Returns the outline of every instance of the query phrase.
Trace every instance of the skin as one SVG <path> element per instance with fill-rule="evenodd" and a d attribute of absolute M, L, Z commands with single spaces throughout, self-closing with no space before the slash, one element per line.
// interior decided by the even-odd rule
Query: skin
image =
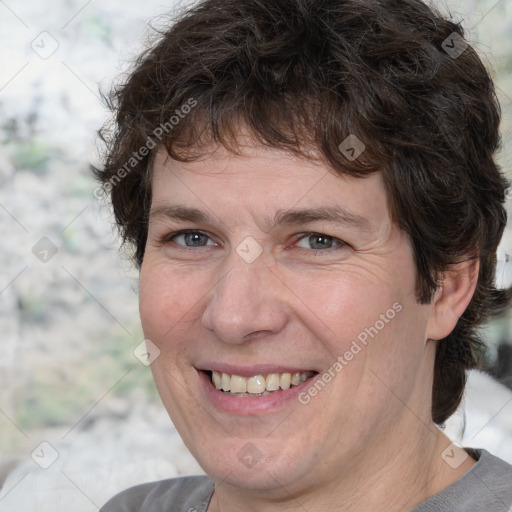
<path fill-rule="evenodd" d="M 160 149 L 155 159 L 152 181 L 153 199 L 146 250 L 140 274 L 140 313 L 145 337 L 158 346 L 161 355 L 150 365 L 161 398 L 183 440 L 206 473 L 217 482 L 208 511 L 344 510 L 406 511 L 461 477 L 476 462 L 469 457 L 454 470 L 440 455 L 451 442 L 436 428 L 431 419 L 431 394 L 436 341 L 448 335 L 470 300 L 476 284 L 478 265 L 472 261 L 448 271 L 431 304 L 420 306 L 415 297 L 416 269 L 408 238 L 391 220 L 382 179 L 379 173 L 363 180 L 338 175 L 319 160 L 299 159 L 283 151 L 260 147 L 241 138 L 242 155 L 235 155 L 220 147 L 210 147 L 201 160 L 183 163 L 172 160 Z M 306 405 L 295 398 L 268 412 L 237 414 L 218 409 L 207 396 L 198 369 L 213 361 L 247 367 L 259 364 L 273 364 L 325 372 L 347 351 L 360 333 L 377 322 L 395 303 L 402 308 Z M 337 206 L 366 219 L 366 225 L 320 221 L 270 227 L 264 220 L 273 218 L 279 210 Z M 171 219 L 161 209 L 177 204 L 211 214 L 212 222 Z M 250 264 L 236 250 L 247 237 L 255 239 L 263 252 Z M 198 230 L 207 235 L 194 238 L 172 235 L 182 230 Z M 258 461 L 249 467 L 240 458 L 249 449 Z M 328 238 L 311 239 L 307 233 L 321 233 Z"/>

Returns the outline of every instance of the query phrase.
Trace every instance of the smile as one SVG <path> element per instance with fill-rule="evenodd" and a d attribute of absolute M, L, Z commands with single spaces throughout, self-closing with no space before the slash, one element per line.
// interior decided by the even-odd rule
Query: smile
<path fill-rule="evenodd" d="M 288 389 L 291 387 L 297 386 L 316 375 L 317 372 L 311 371 L 299 372 L 269 373 L 265 375 L 260 374 L 249 377 L 215 371 L 208 372 L 210 379 L 215 388 L 228 394 L 239 397 L 244 396 L 251 397 L 249 396 L 257 397 L 266 396 L 274 392 Z"/>

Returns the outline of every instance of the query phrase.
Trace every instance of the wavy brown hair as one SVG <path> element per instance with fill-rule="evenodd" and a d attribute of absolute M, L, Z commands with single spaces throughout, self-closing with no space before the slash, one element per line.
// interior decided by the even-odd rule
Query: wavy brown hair
<path fill-rule="evenodd" d="M 500 112 L 492 80 L 473 48 L 469 45 L 458 57 L 444 50 L 454 46 L 453 32 L 464 37 L 462 28 L 419 0 L 204 0 L 181 14 L 138 59 L 133 69 L 106 99 L 115 117 L 100 133 L 106 146 L 104 165 L 94 171 L 110 196 L 115 217 L 124 241 L 133 245 L 135 262 L 140 265 L 144 256 L 151 199 L 151 168 L 155 150 L 164 146 L 172 158 L 184 161 L 195 159 L 207 140 L 237 153 L 237 128 L 242 122 L 260 143 L 310 158 L 312 149 L 338 173 L 361 177 L 377 172 L 383 173 L 392 218 L 410 238 L 417 267 L 417 301 L 429 303 L 445 271 L 460 261 L 478 257 L 480 268 L 475 295 L 451 334 L 437 344 L 431 413 L 435 423 L 442 424 L 459 405 L 466 382 L 466 370 L 477 366 L 484 346 L 476 330 L 485 319 L 502 311 L 510 298 L 510 290 L 497 290 L 494 283 L 497 247 L 506 223 L 505 198 L 507 183 L 492 157 L 498 148 Z M 361 156 L 350 162 L 338 148 L 350 133 L 357 136 L 367 147 Z M 183 109 L 193 102 L 194 109 Z M 168 126 L 162 133 L 155 129 Z"/>

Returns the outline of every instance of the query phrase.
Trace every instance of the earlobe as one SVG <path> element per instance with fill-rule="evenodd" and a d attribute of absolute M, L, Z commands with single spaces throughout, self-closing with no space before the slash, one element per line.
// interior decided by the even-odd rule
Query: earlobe
<path fill-rule="evenodd" d="M 427 339 L 438 340 L 442 339 L 449 335 L 455 327 L 459 319 L 462 315 L 469 304 L 476 288 L 479 272 L 479 262 L 478 258 L 474 258 L 455 265 L 449 270 L 445 272 L 440 287 L 436 290 L 432 303 L 432 307 L 426 331 Z"/>

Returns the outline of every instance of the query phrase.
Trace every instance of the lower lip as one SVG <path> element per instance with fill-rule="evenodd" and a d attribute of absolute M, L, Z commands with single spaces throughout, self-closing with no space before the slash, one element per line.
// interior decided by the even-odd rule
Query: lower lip
<path fill-rule="evenodd" d="M 266 396 L 242 397 L 235 396 L 216 389 L 212 383 L 209 376 L 203 371 L 198 371 L 205 393 L 217 409 L 226 412 L 243 416 L 252 416 L 270 413 L 275 411 L 294 401 L 299 402 L 297 396 L 301 391 L 313 384 L 317 375 L 298 385 L 285 390 L 275 391 Z"/>

